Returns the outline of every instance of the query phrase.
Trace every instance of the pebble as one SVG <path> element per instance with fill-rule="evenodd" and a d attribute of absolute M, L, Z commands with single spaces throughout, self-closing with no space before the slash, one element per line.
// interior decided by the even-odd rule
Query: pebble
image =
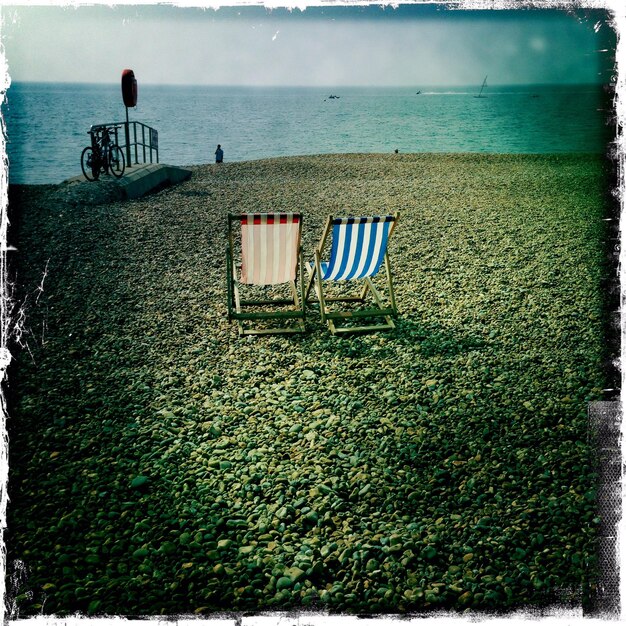
<path fill-rule="evenodd" d="M 281 576 L 277 581 L 276 586 L 277 590 L 281 591 L 281 590 L 285 589 L 290 588 L 293 584 L 292 578 L 288 576 Z"/>
<path fill-rule="evenodd" d="M 149 482 L 149 478 L 147 476 L 139 475 L 134 478 L 131 482 L 131 487 L 135 489 L 136 489 L 140 488 L 144 486 Z"/>

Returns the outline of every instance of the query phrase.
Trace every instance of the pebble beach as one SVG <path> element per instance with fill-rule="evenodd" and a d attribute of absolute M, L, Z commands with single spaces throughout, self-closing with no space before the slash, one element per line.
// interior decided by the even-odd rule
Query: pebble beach
<path fill-rule="evenodd" d="M 600 155 L 354 154 L 295 157 L 193 166 L 191 180 L 135 200 L 122 199 L 113 181 L 10 187 L 10 281 L 15 284 L 9 401 L 10 473 L 7 547 L 12 615 L 209 615 L 223 612 L 297 610 L 379 614 L 507 610 L 585 601 L 595 586 L 594 452 L 587 435 L 587 403 L 602 398 L 607 354 L 605 293 L 609 166 Z M 395 331 L 334 337 L 311 304 L 304 335 L 241 338 L 227 317 L 225 252 L 228 212 L 302 211 L 304 257 L 311 259 L 327 216 L 401 213 L 389 247 L 398 311 Z"/>

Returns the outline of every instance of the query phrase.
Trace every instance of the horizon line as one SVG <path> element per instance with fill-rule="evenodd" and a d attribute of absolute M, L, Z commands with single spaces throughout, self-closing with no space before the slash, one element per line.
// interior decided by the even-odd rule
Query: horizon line
<path fill-rule="evenodd" d="M 481 83 L 478 83 L 416 84 L 376 85 L 368 84 L 318 85 L 296 84 L 265 84 L 261 85 L 255 84 L 193 83 L 144 82 L 139 86 L 160 87 L 190 87 L 243 88 L 289 88 L 322 89 L 363 88 L 398 89 L 422 89 L 463 88 L 474 88 Z M 491 83 L 487 87 L 552 86 L 578 86 L 611 87 L 610 83 L 600 82 L 588 82 L 513 82 Z M 12 80 L 9 75 L 10 83 L 7 87 L 18 84 L 63 85 L 112 86 L 120 87 L 120 82 L 106 81 L 96 82 L 92 81 L 46 80 Z"/>

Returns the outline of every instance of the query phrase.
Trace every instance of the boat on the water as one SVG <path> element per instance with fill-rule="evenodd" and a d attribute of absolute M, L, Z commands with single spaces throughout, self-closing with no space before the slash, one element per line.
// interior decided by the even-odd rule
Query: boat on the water
<path fill-rule="evenodd" d="M 483 91 L 486 85 L 487 77 L 486 75 L 485 77 L 479 92 L 477 95 L 474 95 L 475 98 L 484 98 L 487 96 L 483 95 Z"/>

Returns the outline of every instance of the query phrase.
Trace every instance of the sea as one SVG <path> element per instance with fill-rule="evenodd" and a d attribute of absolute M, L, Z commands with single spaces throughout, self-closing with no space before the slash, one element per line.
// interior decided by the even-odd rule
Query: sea
<path fill-rule="evenodd" d="M 600 85 L 544 85 L 488 86 L 478 98 L 480 84 L 470 87 L 264 87 L 139 85 L 136 107 L 125 110 L 120 84 L 11 83 L 1 108 L 6 132 L 10 184 L 57 184 L 81 173 L 80 162 L 81 151 L 89 142 L 90 125 L 125 122 L 127 116 L 158 131 L 159 162 L 181 166 L 214 162 L 217 143 L 223 147 L 224 163 L 287 156 L 338 153 L 462 153 L 606 153 L 614 135 L 613 101 Z"/>

